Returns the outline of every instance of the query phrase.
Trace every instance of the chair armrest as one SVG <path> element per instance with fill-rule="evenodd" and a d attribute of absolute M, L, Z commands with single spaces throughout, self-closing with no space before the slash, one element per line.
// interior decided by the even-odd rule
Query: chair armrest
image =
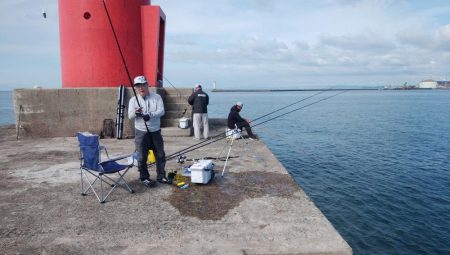
<path fill-rule="evenodd" d="M 100 145 L 99 148 L 99 154 L 101 154 L 101 151 L 104 150 L 108 159 L 110 158 L 106 147 L 102 145 Z"/>
<path fill-rule="evenodd" d="M 115 158 L 112 158 L 101 162 L 98 164 L 101 164 L 109 162 L 116 161 L 127 158 L 132 157 L 133 159 L 133 164 L 134 162 L 133 154 L 129 154 L 129 155 L 120 156 Z"/>

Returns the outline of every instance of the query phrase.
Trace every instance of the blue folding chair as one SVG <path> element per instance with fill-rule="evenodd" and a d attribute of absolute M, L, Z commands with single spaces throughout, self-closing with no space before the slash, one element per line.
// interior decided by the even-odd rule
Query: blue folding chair
<path fill-rule="evenodd" d="M 81 187 L 81 195 L 86 196 L 90 192 L 94 193 L 100 203 L 104 203 L 108 197 L 118 186 L 123 188 L 129 192 L 134 193 L 124 178 L 125 175 L 134 164 L 134 159 L 133 154 L 110 159 L 106 147 L 100 145 L 98 135 L 94 135 L 86 132 L 78 132 L 77 137 L 79 142 L 80 152 Z M 101 161 L 101 151 L 104 150 L 108 159 L 104 161 Z M 100 186 L 100 196 L 94 187 Z M 125 161 L 126 158 L 128 163 L 120 163 L 117 161 Z M 107 190 L 106 185 L 110 187 L 109 191 Z M 86 183 L 88 187 L 84 187 Z"/>

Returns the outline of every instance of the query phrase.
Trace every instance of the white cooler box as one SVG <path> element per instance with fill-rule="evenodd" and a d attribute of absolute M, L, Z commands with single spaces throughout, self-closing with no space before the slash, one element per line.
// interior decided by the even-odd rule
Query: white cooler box
<path fill-rule="evenodd" d="M 214 172 L 213 167 L 214 169 L 214 163 L 210 160 L 199 160 L 198 162 L 194 164 L 190 167 L 191 175 L 191 182 L 194 183 L 198 183 L 207 184 L 214 176 Z"/>

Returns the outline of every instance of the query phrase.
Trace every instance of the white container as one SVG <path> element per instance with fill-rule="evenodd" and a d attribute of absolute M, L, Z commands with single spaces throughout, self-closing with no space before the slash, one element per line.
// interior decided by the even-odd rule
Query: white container
<path fill-rule="evenodd" d="M 232 138 L 237 139 L 241 138 L 241 130 L 237 129 L 232 129 L 226 128 L 226 137 L 230 139 Z"/>
<path fill-rule="evenodd" d="M 189 119 L 185 117 L 181 118 L 179 120 L 179 128 L 185 129 L 189 127 Z"/>
<path fill-rule="evenodd" d="M 213 173 L 214 164 L 213 164 L 212 160 L 199 160 L 198 162 L 194 164 L 190 167 L 191 175 L 191 182 L 194 183 L 198 183 L 207 184 L 211 179 L 214 174 Z"/>

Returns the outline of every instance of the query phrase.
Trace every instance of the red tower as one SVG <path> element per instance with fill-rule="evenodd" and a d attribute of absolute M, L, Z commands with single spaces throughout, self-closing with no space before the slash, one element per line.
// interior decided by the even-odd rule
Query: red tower
<path fill-rule="evenodd" d="M 96 87 L 116 87 L 121 84 L 131 86 L 103 4 L 103 0 L 59 0 L 59 21 L 61 53 L 62 85 L 65 88 Z M 150 0 L 104 0 L 107 8 L 131 77 L 144 74 L 147 78 L 151 86 L 158 86 L 158 82 L 163 80 L 163 69 L 165 24 L 166 16 L 159 6 L 150 6 Z"/>

